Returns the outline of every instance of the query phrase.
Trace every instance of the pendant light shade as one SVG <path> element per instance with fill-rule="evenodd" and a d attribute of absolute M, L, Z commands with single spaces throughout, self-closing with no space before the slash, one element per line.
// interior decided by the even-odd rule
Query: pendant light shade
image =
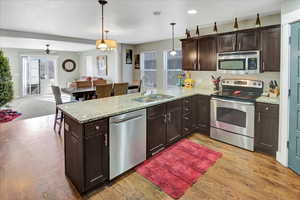
<path fill-rule="evenodd" d="M 96 43 L 96 48 L 103 51 L 113 50 L 113 49 L 117 48 L 117 42 L 113 40 L 108 40 L 106 39 L 105 41 L 104 36 L 104 5 L 108 4 L 106 0 L 99 0 L 99 4 L 101 5 L 102 14 L 101 16 L 102 28 L 101 33 L 102 31 L 102 35 L 101 39 L 97 40 Z"/>
<path fill-rule="evenodd" d="M 214 25 L 213 32 L 217 33 L 218 31 L 217 25 L 215 21 Z"/>
<path fill-rule="evenodd" d="M 170 55 L 175 56 L 177 54 L 175 50 L 175 48 L 174 45 L 175 47 L 174 42 L 175 42 L 174 39 L 174 25 L 175 27 L 176 23 L 170 23 L 170 24 L 172 27 L 172 52 L 171 50 Z"/>
<path fill-rule="evenodd" d="M 235 19 L 234 26 L 234 30 L 238 30 L 239 28 L 238 22 L 236 17 Z"/>
<path fill-rule="evenodd" d="M 256 23 L 256 27 L 260 27 L 261 25 L 261 23 L 259 13 L 257 13 Z"/>

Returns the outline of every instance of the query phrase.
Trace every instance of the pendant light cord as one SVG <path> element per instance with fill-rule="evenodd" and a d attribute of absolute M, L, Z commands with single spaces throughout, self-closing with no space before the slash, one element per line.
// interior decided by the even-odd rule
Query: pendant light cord
<path fill-rule="evenodd" d="M 174 52 L 174 25 L 172 25 L 172 49 Z"/>
<path fill-rule="evenodd" d="M 102 44 L 104 41 L 104 4 L 102 4 Z"/>

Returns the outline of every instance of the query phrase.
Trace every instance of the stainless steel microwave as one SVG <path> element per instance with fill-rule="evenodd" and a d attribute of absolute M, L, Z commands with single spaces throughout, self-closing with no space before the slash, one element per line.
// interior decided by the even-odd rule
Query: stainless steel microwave
<path fill-rule="evenodd" d="M 255 74 L 260 73 L 260 51 L 245 51 L 241 52 L 234 52 L 218 53 L 217 58 L 217 71 L 222 73 L 241 74 Z"/>

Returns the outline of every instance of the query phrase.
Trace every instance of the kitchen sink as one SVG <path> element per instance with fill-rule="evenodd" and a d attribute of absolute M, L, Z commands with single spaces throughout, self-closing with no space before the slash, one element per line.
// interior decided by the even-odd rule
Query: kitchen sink
<path fill-rule="evenodd" d="M 169 99 L 174 97 L 174 96 L 162 94 L 151 94 L 149 95 L 143 96 L 133 99 L 135 101 L 143 103 L 149 103 L 157 101 Z"/>

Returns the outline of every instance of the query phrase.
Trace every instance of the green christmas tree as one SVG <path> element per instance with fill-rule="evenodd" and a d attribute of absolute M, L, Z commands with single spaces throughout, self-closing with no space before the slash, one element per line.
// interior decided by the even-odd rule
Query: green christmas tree
<path fill-rule="evenodd" d="M 12 77 L 10 71 L 9 62 L 8 60 L 4 55 L 3 51 L 0 50 L 0 107 L 1 107 L 13 99 L 13 88 Z"/>

